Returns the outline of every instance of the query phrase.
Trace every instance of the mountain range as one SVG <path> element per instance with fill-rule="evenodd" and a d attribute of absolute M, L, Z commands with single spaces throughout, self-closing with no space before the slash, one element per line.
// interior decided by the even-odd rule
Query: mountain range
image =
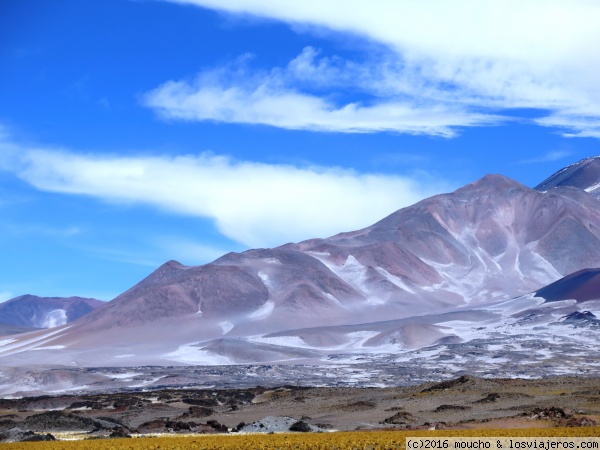
<path fill-rule="evenodd" d="M 474 362 L 466 356 L 476 342 L 487 350 L 482 360 L 493 370 L 503 364 L 517 364 L 525 358 L 543 368 L 569 348 L 574 365 L 582 363 L 576 351 L 598 341 L 600 298 L 600 157 L 583 160 L 554 174 L 533 189 L 501 175 L 488 175 L 451 193 L 438 195 L 397 211 L 362 230 L 341 233 L 331 237 L 225 255 L 207 265 L 185 266 L 175 261 L 167 262 L 146 278 L 106 304 L 86 303 L 93 310 L 73 322 L 67 309 L 54 324 L 59 327 L 0 338 L 0 361 L 7 366 L 51 364 L 67 366 L 100 367 L 283 363 L 352 363 L 360 355 L 392 355 L 398 364 L 424 357 L 445 358 L 459 370 Z M 49 323 L 41 319 L 21 325 L 39 327 Z M 0 304 L 0 319 L 11 304 Z"/>
<path fill-rule="evenodd" d="M 77 297 L 42 297 L 31 295 L 24 295 L 12 299 L 0 304 L 0 334 L 12 334 L 16 331 L 30 331 L 37 328 L 53 328 L 77 320 L 105 303 L 96 299 Z"/>

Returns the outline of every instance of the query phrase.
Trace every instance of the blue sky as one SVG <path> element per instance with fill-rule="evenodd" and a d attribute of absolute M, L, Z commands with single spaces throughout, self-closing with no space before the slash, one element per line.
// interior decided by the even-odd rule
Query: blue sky
<path fill-rule="evenodd" d="M 185 264 L 204 264 L 227 252 L 321 237 L 369 225 L 400 208 L 437 193 L 450 191 L 490 173 L 501 173 L 532 187 L 561 167 L 600 152 L 600 28 L 600 4 L 586 0 L 530 0 L 385 1 L 163 0 L 2 0 L 0 10 L 0 301 L 27 293 L 48 296 L 83 295 L 108 300 L 135 284 L 165 261 L 175 259 Z"/>

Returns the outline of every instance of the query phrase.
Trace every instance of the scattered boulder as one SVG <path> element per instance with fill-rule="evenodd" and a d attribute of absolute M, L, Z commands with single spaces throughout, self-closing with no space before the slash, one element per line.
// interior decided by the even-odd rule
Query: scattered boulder
<path fill-rule="evenodd" d="M 245 423 L 245 422 L 241 421 L 243 422 L 241 422 L 231 431 L 236 432 L 240 431 L 246 424 Z"/>
<path fill-rule="evenodd" d="M 107 437 L 112 438 L 131 438 L 130 432 L 124 428 L 117 428 Z"/>
<path fill-rule="evenodd" d="M 560 423 L 560 426 L 567 427 L 584 427 L 597 426 L 598 424 L 596 421 L 587 417 L 578 417 L 576 418 L 574 417 Z"/>
<path fill-rule="evenodd" d="M 299 432 L 320 432 L 325 429 L 319 426 L 309 424 L 302 419 L 310 420 L 305 416 L 300 420 L 290 417 L 268 416 L 250 424 L 246 424 L 237 430 L 243 432 L 250 432 L 271 433 L 292 431 Z"/>
<path fill-rule="evenodd" d="M 436 422 L 434 423 L 424 422 L 421 428 L 431 430 L 441 430 L 448 429 L 448 425 L 444 422 Z"/>
<path fill-rule="evenodd" d="M 114 426 L 108 426 L 109 428 L 120 427 L 125 427 L 125 426 L 122 421 L 113 417 L 102 416 L 98 416 L 97 418 L 96 416 L 96 420 L 100 422 L 107 422 L 110 424 L 114 424 Z"/>
<path fill-rule="evenodd" d="M 421 393 L 434 392 L 434 391 L 443 390 L 449 389 L 466 383 L 470 381 L 470 377 L 464 375 L 456 379 L 444 381 L 433 385 L 427 388 L 422 390 Z"/>
<path fill-rule="evenodd" d="M 87 409 L 98 410 L 103 409 L 104 405 L 102 405 L 102 403 L 94 401 L 77 401 L 70 404 L 66 409 L 70 410 L 83 409 Z"/>
<path fill-rule="evenodd" d="M 150 403 L 150 401 L 146 399 L 140 399 L 134 396 L 129 396 L 121 395 L 113 404 L 113 408 L 118 409 L 125 410 L 134 407 L 144 407 L 146 403 Z"/>
<path fill-rule="evenodd" d="M 400 411 L 392 416 L 385 419 L 380 423 L 384 424 L 405 425 L 411 423 L 415 421 L 415 417 L 409 413 L 404 411 Z"/>
<path fill-rule="evenodd" d="M 37 434 L 31 431 L 24 431 L 19 428 L 13 428 L 0 433 L 0 442 L 25 442 L 48 441 L 54 441 L 55 437 L 50 434 Z"/>
<path fill-rule="evenodd" d="M 490 393 L 485 397 L 481 399 L 476 401 L 475 403 L 486 403 L 495 402 L 501 396 L 497 393 Z"/>
<path fill-rule="evenodd" d="M 355 402 L 340 405 L 336 408 L 343 411 L 359 411 L 373 409 L 378 405 L 372 401 L 366 401 L 362 400 Z"/>
<path fill-rule="evenodd" d="M 225 425 L 219 423 L 218 421 L 214 420 L 210 420 L 205 423 L 210 426 L 214 429 L 219 432 L 227 433 L 228 431 L 228 427 Z"/>
<path fill-rule="evenodd" d="M 600 322 L 597 318 L 592 312 L 588 311 L 578 312 L 580 311 L 576 311 L 572 313 L 563 317 L 561 323 L 571 325 L 577 327 L 591 327 L 596 328 L 600 327 Z"/>
<path fill-rule="evenodd" d="M 546 408 L 537 408 L 533 409 L 530 413 L 524 413 L 534 419 L 549 419 L 558 420 L 569 419 L 573 417 L 571 411 L 567 410 L 557 407 L 550 407 Z"/>
<path fill-rule="evenodd" d="M 58 411 L 50 411 L 30 416 L 23 421 L 23 426 L 29 430 L 38 431 L 94 431 L 103 428 L 101 424 L 94 420 L 89 418 L 79 416 L 75 414 Z"/>
<path fill-rule="evenodd" d="M 165 428 L 165 419 L 157 419 L 145 422 L 138 426 L 138 432 L 164 432 Z"/>
<path fill-rule="evenodd" d="M 24 436 L 21 440 L 21 442 L 31 442 L 52 441 L 56 441 L 55 437 L 51 434 L 36 434 L 32 432 L 24 432 Z"/>
<path fill-rule="evenodd" d="M 436 412 L 440 412 L 452 410 L 465 410 L 472 409 L 468 406 L 454 405 L 446 404 L 442 404 L 435 409 Z"/>
<path fill-rule="evenodd" d="M 182 419 L 191 418 L 201 418 L 205 417 L 210 416 L 214 414 L 214 410 L 210 408 L 198 406 L 192 406 L 187 410 L 189 411 L 178 417 Z"/>
<path fill-rule="evenodd" d="M 204 425 L 194 422 L 189 422 L 178 420 L 173 420 L 165 418 L 162 418 L 142 423 L 136 431 L 144 433 L 151 432 L 157 433 L 158 432 L 163 433 L 165 432 L 172 433 L 191 432 L 202 428 Z M 207 425 L 208 429 L 214 428 L 209 421 Z M 220 424 L 219 425 L 219 431 L 221 431 Z M 226 426 L 224 431 L 227 431 Z M 216 423 L 216 421 L 211 421 Z"/>
<path fill-rule="evenodd" d="M 588 417 L 583 416 L 581 417 L 575 417 L 573 413 L 570 409 L 565 409 L 557 407 L 550 407 L 548 408 L 536 408 L 528 413 L 524 413 L 524 415 L 528 416 L 532 419 L 545 420 L 552 420 L 556 426 L 565 427 L 573 427 L 594 426 L 598 425 L 596 421 Z"/>
<path fill-rule="evenodd" d="M 305 422 L 301 420 L 296 422 L 290 426 L 289 431 L 298 432 L 308 432 L 312 431 L 310 425 Z"/>
<path fill-rule="evenodd" d="M 592 312 L 588 311 L 578 312 L 580 311 L 576 311 L 563 317 L 565 323 L 566 322 L 575 322 L 595 320 L 597 318 L 596 317 Z"/>
<path fill-rule="evenodd" d="M 199 398 L 201 399 L 193 398 L 182 398 L 181 400 L 182 402 L 187 404 L 200 406 L 207 407 L 211 407 L 218 406 L 219 404 L 217 400 L 213 398 Z"/>

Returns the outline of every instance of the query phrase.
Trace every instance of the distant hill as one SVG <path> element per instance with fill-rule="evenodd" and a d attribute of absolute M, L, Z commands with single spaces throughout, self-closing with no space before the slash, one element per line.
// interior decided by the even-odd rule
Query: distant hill
<path fill-rule="evenodd" d="M 23 295 L 4 302 L 0 304 L 0 324 L 16 326 L 13 330 L 18 330 L 16 327 L 35 328 L 51 328 L 63 325 L 78 319 L 106 303 L 96 299 L 76 297 L 70 297 L 66 298 L 58 297 L 42 297 L 31 295 Z M 7 331 L 11 329 L 7 327 L 0 326 L 0 333 L 4 327 Z"/>

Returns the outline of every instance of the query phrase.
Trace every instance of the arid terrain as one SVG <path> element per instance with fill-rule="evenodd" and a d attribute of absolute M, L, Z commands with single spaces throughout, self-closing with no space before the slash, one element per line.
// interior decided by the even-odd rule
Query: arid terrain
<path fill-rule="evenodd" d="M 187 389 L 105 394 L 42 396 L 0 400 L 0 435 L 5 441 L 36 438 L 49 433 L 56 438 L 120 437 L 137 434 L 172 433 L 210 433 L 396 429 L 461 429 L 546 427 L 567 426 L 572 427 L 593 426 L 600 422 L 600 380 L 596 378 L 561 377 L 538 380 L 506 379 L 485 379 L 463 376 L 448 381 L 395 388 L 344 388 L 283 386 L 275 388 L 257 387 L 245 389 Z"/>

